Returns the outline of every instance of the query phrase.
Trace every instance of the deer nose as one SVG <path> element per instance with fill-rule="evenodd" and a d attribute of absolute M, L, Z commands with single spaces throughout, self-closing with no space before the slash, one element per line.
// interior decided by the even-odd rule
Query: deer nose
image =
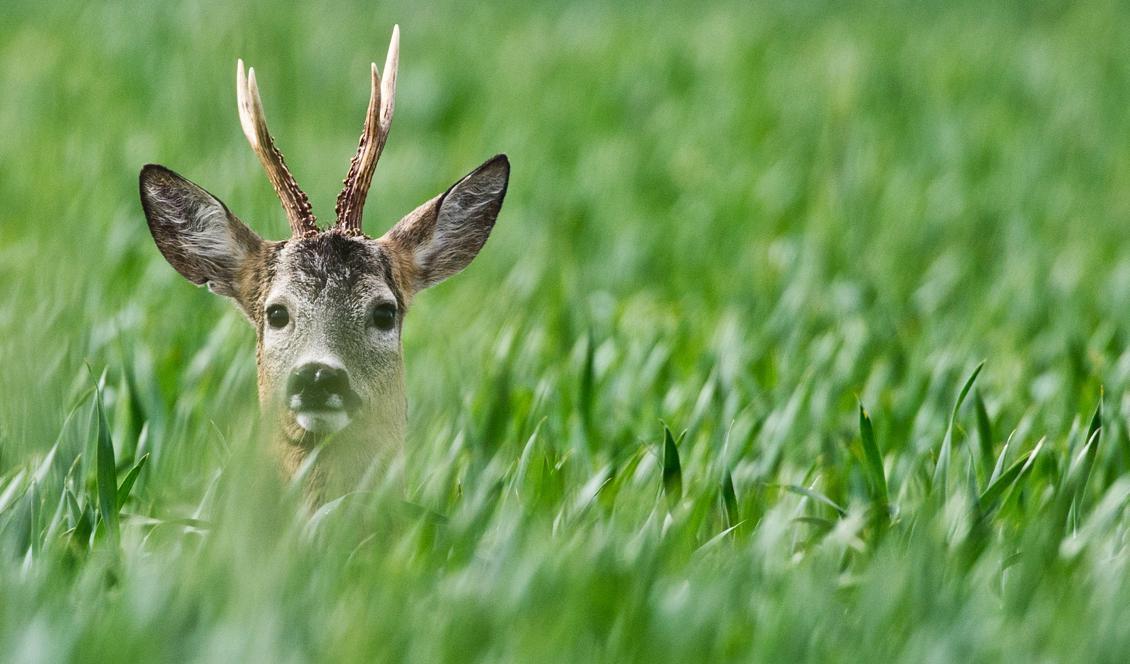
<path fill-rule="evenodd" d="M 348 374 L 345 370 L 320 363 L 307 363 L 295 369 L 287 381 L 287 395 L 289 404 L 293 410 L 339 409 L 352 407 L 357 398 L 350 387 Z"/>

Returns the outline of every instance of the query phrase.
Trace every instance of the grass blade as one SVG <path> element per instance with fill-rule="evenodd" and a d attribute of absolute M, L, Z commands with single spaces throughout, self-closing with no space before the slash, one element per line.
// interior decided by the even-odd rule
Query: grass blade
<path fill-rule="evenodd" d="M 859 423 L 861 439 L 868 476 L 873 489 L 873 499 L 882 514 L 888 514 L 888 491 L 883 464 L 882 456 L 875 439 L 872 421 L 864 406 L 860 402 L 859 407 Z"/>
<path fill-rule="evenodd" d="M 732 476 L 729 470 L 725 470 L 723 474 L 721 482 L 721 494 L 724 518 L 727 529 L 735 527 L 740 521 L 739 509 L 735 490 L 733 485 Z"/>
<path fill-rule="evenodd" d="M 1005 459 L 1007 458 L 1008 451 L 1011 445 L 1013 434 L 1010 434 L 1003 447 L 1001 452 L 998 456 L 989 479 L 987 480 L 987 484 L 992 484 L 1000 475 L 1004 468 Z"/>
<path fill-rule="evenodd" d="M 791 492 L 814 500 L 830 507 L 837 512 L 840 517 L 844 517 L 847 513 L 845 509 L 823 494 L 812 489 L 798 485 L 788 484 L 786 485 L 776 485 Z"/>
<path fill-rule="evenodd" d="M 998 501 L 1005 491 L 1017 482 L 1021 476 L 1029 470 L 1043 446 L 1045 439 L 1041 439 L 1029 453 L 1015 462 L 984 490 L 979 497 L 979 502 L 983 510 L 989 510 Z M 1003 452 L 1001 459 L 1003 461 Z"/>
<path fill-rule="evenodd" d="M 104 409 L 101 390 L 96 381 L 95 400 L 97 420 L 96 484 L 101 517 L 114 543 L 117 544 L 119 533 L 116 470 L 116 464 L 112 440 Z"/>
<path fill-rule="evenodd" d="M 1070 504 L 1068 517 L 1073 531 L 1078 525 L 1080 503 L 1093 470 L 1097 455 L 1102 432 L 1102 394 L 1091 419 L 1083 447 L 1071 462 L 1069 467 L 1064 477 L 1064 494 L 1070 496 Z"/>
<path fill-rule="evenodd" d="M 973 385 L 984 366 L 985 362 L 983 361 L 977 365 L 977 366 L 965 383 L 954 406 L 950 419 L 951 426 L 955 421 L 960 408 L 964 402 Z"/>
<path fill-rule="evenodd" d="M 116 494 L 116 500 L 119 511 L 123 507 L 142 469 L 148 460 L 150 454 L 145 454 L 133 465 L 118 488 Z"/>
<path fill-rule="evenodd" d="M 664 492 L 667 498 L 669 510 L 675 507 L 682 498 L 682 473 L 680 460 L 675 438 L 668 427 L 664 424 L 664 443 L 662 465 L 662 473 Z"/>
<path fill-rule="evenodd" d="M 595 373 L 595 351 L 596 343 L 591 328 L 586 337 L 585 350 L 578 393 L 579 408 L 582 421 L 587 436 L 591 437 L 593 433 L 593 412 Z"/>
<path fill-rule="evenodd" d="M 973 406 L 975 411 L 979 448 L 981 460 L 982 473 L 987 472 L 993 465 L 993 439 L 992 424 L 979 390 L 974 392 Z"/>
<path fill-rule="evenodd" d="M 954 405 L 939 454 L 933 477 L 932 485 L 936 491 L 939 487 L 944 493 L 947 483 L 949 461 L 951 454 L 955 423 L 959 411 L 973 385 L 985 365 L 983 360 L 975 369 L 964 384 Z"/>
<path fill-rule="evenodd" d="M 1086 439 L 1087 443 L 1081 456 L 1085 465 L 1081 469 L 1082 474 L 1079 479 L 1080 483 L 1076 493 L 1076 497 L 1084 490 L 1092 474 L 1098 450 L 1102 432 L 1103 396 L 1100 391 L 1100 398 L 1090 422 Z"/>

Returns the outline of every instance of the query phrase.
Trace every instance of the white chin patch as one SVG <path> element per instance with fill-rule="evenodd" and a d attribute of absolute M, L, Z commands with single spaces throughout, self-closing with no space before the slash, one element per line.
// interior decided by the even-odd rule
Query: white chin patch
<path fill-rule="evenodd" d="M 343 410 L 307 410 L 294 413 L 299 426 L 310 433 L 327 434 L 338 432 L 349 424 L 351 417 Z"/>

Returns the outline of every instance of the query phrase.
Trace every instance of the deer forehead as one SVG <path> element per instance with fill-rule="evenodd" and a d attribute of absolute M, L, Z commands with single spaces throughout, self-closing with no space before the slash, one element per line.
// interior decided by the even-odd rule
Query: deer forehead
<path fill-rule="evenodd" d="M 261 311 L 277 303 L 288 307 L 292 324 L 283 329 L 274 331 L 263 320 L 258 327 L 260 383 L 271 385 L 282 381 L 300 364 L 315 362 L 340 367 L 349 371 L 355 389 L 363 394 L 377 390 L 399 363 L 399 325 L 394 331 L 378 331 L 368 324 L 374 306 L 388 302 L 403 310 L 386 251 L 375 240 L 327 232 L 313 237 L 289 240 L 275 250 L 272 274 L 262 301 Z"/>
<path fill-rule="evenodd" d="M 374 301 L 386 301 L 396 304 L 399 310 L 403 305 L 401 290 L 395 279 L 390 259 L 383 247 L 374 240 L 329 232 L 309 238 L 289 240 L 276 255 L 272 281 L 266 295 L 264 307 L 283 299 L 292 307 L 301 310 L 309 307 L 318 310 L 331 309 L 363 315 Z"/>

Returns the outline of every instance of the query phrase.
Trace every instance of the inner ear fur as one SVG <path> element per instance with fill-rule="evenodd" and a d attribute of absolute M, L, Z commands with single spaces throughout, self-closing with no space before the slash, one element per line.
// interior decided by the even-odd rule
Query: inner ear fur
<path fill-rule="evenodd" d="M 394 254 L 401 279 L 411 292 L 416 292 L 440 282 L 465 268 L 479 252 L 489 236 L 501 209 L 508 185 L 510 166 L 506 155 L 500 154 L 488 160 L 450 187 L 447 191 L 423 204 L 396 224 L 381 240 Z"/>
<path fill-rule="evenodd" d="M 207 286 L 216 293 L 235 298 L 246 310 L 249 306 L 246 279 L 246 275 L 254 270 L 254 262 L 262 260 L 266 243 L 231 212 L 224 203 L 201 187 L 163 166 L 147 164 L 140 173 L 139 185 L 142 204 L 151 234 L 162 255 L 179 273 L 194 284 Z"/>

